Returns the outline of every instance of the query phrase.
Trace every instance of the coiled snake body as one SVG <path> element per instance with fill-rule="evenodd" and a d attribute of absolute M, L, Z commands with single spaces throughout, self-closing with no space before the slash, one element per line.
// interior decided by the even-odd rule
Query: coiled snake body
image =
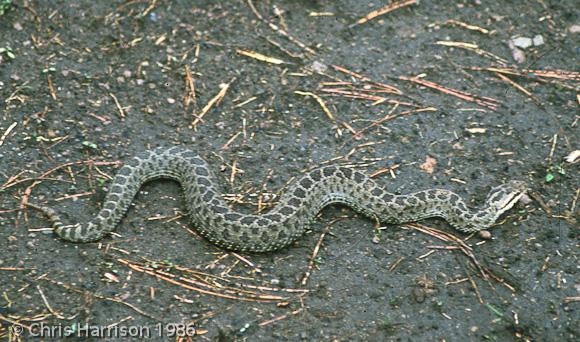
<path fill-rule="evenodd" d="M 96 217 L 88 223 L 65 225 L 55 211 L 49 208 L 34 207 L 43 211 L 52 222 L 56 235 L 65 240 L 75 242 L 86 242 L 99 240 L 114 229 L 128 209 L 133 198 L 143 183 L 158 178 L 169 178 L 179 181 L 183 187 L 188 214 L 198 233 L 214 244 L 230 250 L 258 252 L 274 251 L 288 245 L 302 235 L 307 225 L 322 208 L 332 203 L 341 203 L 383 223 L 402 223 L 432 217 L 442 217 L 460 231 L 473 232 L 488 228 L 503 213 L 511 208 L 526 191 L 525 183 L 518 181 L 512 181 L 492 189 L 484 205 L 477 211 L 469 210 L 459 195 L 447 190 L 431 189 L 404 195 L 396 195 L 388 192 L 363 173 L 345 167 L 327 166 L 310 171 L 292 183 L 274 207 L 264 214 L 244 214 L 231 209 L 223 200 L 211 171 L 206 162 L 194 152 L 178 147 L 156 149 L 140 153 L 122 167 L 114 179 L 102 208 Z"/>

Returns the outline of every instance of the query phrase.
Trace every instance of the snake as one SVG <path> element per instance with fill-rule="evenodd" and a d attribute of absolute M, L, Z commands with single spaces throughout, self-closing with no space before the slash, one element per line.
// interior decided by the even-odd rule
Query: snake
<path fill-rule="evenodd" d="M 268 252 L 284 248 L 299 238 L 324 207 L 331 204 L 343 204 L 378 222 L 389 224 L 399 224 L 434 217 L 442 218 L 459 231 L 470 233 L 488 229 L 504 213 L 514 206 L 528 189 L 523 181 L 513 180 L 491 189 L 484 203 L 477 209 L 469 209 L 463 199 L 454 192 L 444 189 L 430 189 L 402 195 L 391 193 L 366 174 L 347 166 L 329 165 L 316 168 L 294 179 L 280 196 L 278 202 L 264 213 L 248 214 L 232 208 L 226 203 L 218 186 L 218 182 L 209 165 L 198 153 L 180 146 L 148 149 L 137 154 L 123 165 L 115 176 L 98 214 L 90 222 L 65 224 L 54 209 L 30 204 L 34 208 L 41 210 L 51 222 L 54 231 L 62 240 L 80 243 L 98 241 L 114 230 L 128 210 L 133 199 L 144 183 L 164 177 L 179 182 L 183 191 L 188 215 L 197 233 L 212 243 L 227 250 L 246 252 Z"/>

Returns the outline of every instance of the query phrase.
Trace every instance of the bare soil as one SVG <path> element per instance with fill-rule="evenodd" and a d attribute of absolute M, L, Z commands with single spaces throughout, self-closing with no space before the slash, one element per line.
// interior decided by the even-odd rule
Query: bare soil
<path fill-rule="evenodd" d="M 578 341 L 580 337 L 580 285 L 578 209 L 578 166 L 563 159 L 578 148 L 579 16 L 574 1 L 421 1 L 355 24 L 387 2 L 347 1 L 165 1 L 14 1 L 0 22 L 0 336 L 15 337 L 16 322 L 38 334 L 41 322 L 60 340 L 65 330 L 85 324 L 95 327 L 121 328 L 150 327 L 153 341 L 176 340 L 168 334 L 182 323 L 195 327 L 195 340 L 432 341 Z M 448 236 L 445 241 L 406 225 L 377 230 L 373 222 L 344 207 L 327 207 L 302 238 L 283 250 L 265 254 L 231 254 L 199 238 L 185 216 L 179 184 L 160 180 L 145 185 L 114 234 L 98 243 L 74 244 L 61 241 L 51 233 L 46 216 L 25 206 L 27 202 L 55 207 L 70 223 L 88 221 L 99 209 L 111 178 L 123 161 L 144 148 L 183 145 L 203 155 L 215 168 L 231 204 L 249 213 L 275 202 L 277 192 L 301 171 L 330 161 L 353 164 L 398 194 L 440 186 L 457 192 L 477 207 L 491 188 L 513 178 L 528 182 L 532 201 L 518 204 L 491 232 L 491 240 L 459 233 L 442 220 L 430 219 L 420 223 L 464 239 L 471 258 Z M 509 45 L 510 38 L 540 36 L 544 42 L 517 50 Z M 106 340 L 142 340 L 113 333 Z M 73 331 L 68 340 L 82 339 Z"/>

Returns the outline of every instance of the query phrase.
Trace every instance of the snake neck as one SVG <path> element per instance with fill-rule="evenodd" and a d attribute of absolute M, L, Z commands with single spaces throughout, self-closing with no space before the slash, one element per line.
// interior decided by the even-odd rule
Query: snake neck
<path fill-rule="evenodd" d="M 416 221 L 428 218 L 438 217 L 444 219 L 456 229 L 465 232 L 474 232 L 488 228 L 495 222 L 498 217 L 487 202 L 478 209 L 469 209 L 459 195 L 448 190 L 442 189 L 431 189 L 405 195 L 395 195 L 390 200 L 391 205 L 384 208 L 380 215 L 382 221 L 389 223 L 402 223 Z"/>
<path fill-rule="evenodd" d="M 383 187 L 362 173 L 345 168 L 325 167 L 313 171 L 292 185 L 280 200 L 278 205 L 272 212 L 284 212 L 291 221 L 295 215 L 298 224 L 307 224 L 321 209 L 330 204 L 343 204 L 368 217 L 384 223 L 400 224 L 435 217 L 443 218 L 458 230 L 465 232 L 473 232 L 488 228 L 495 222 L 499 215 L 487 202 L 479 209 L 469 209 L 460 196 L 448 190 L 440 189 L 431 189 L 404 195 L 396 195 L 386 191 Z M 311 181 L 317 182 L 313 187 Z"/>

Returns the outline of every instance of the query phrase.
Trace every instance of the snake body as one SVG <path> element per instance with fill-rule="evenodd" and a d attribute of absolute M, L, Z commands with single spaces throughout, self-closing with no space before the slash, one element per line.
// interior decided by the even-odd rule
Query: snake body
<path fill-rule="evenodd" d="M 197 232 L 211 242 L 226 249 L 239 251 L 262 252 L 277 250 L 290 244 L 303 234 L 307 226 L 322 208 L 332 203 L 344 204 L 369 217 L 385 223 L 400 223 L 414 221 L 430 217 L 442 217 L 458 230 L 466 232 L 474 232 L 490 227 L 500 215 L 512 207 L 525 192 L 525 183 L 518 181 L 512 181 L 492 189 L 482 207 L 476 211 L 468 209 L 461 197 L 451 191 L 440 189 L 431 189 L 404 195 L 396 195 L 388 192 L 365 174 L 347 167 L 325 166 L 306 173 L 292 183 L 280 198 L 279 202 L 265 214 L 245 214 L 230 208 L 225 202 L 216 184 L 216 179 L 206 161 L 195 152 L 179 147 L 171 147 L 144 151 L 125 163 L 113 180 L 103 206 L 97 216 L 89 222 L 65 225 L 55 211 L 49 208 L 40 208 L 52 222 L 56 235 L 65 240 L 75 242 L 87 242 L 99 240 L 114 229 L 126 212 L 143 183 L 159 178 L 176 179 L 182 186 L 189 216 Z"/>

